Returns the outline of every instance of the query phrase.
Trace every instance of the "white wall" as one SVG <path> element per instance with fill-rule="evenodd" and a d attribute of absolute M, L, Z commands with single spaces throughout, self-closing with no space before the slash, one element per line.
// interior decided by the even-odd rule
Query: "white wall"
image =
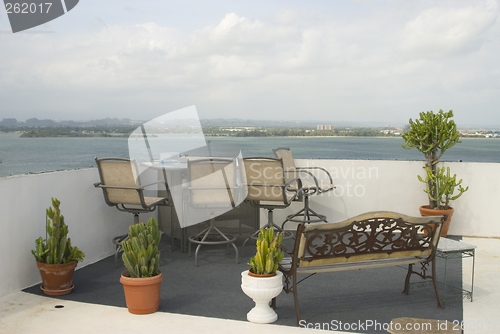
<path fill-rule="evenodd" d="M 424 175 L 423 162 L 417 161 L 322 160 L 296 160 L 296 166 L 320 166 L 329 170 L 337 187 L 334 191 L 318 196 L 311 196 L 311 207 L 319 213 L 325 214 L 330 222 L 339 221 L 365 212 L 382 210 L 400 212 L 408 215 L 419 216 L 419 206 L 428 204 L 427 194 L 423 192 L 425 185 L 417 180 L 417 174 Z M 500 204 L 500 163 L 475 163 L 449 162 L 444 165 L 449 166 L 452 173 L 463 179 L 463 185 L 471 187 L 459 199 L 451 203 L 455 211 L 448 234 L 453 235 L 492 237 L 500 237 L 500 225 L 496 214 L 492 209 Z M 285 210 L 274 210 L 275 222 L 282 222 L 288 214 L 294 213 L 301 209 L 303 203 L 295 203 Z M 267 222 L 267 218 L 263 215 L 261 219 L 263 223 Z"/>
<path fill-rule="evenodd" d="M 128 227 L 133 221 L 133 216 L 106 205 L 101 191 L 92 185 L 100 180 L 96 168 L 79 170 L 0 178 L 0 266 L 0 297 L 41 282 L 31 250 L 35 248 L 35 239 L 45 235 L 45 209 L 51 206 L 51 196 L 61 200 L 61 211 L 69 228 L 69 234 L 73 243 L 86 253 L 86 258 L 77 268 L 88 265 L 112 254 L 115 250 L 110 240 L 115 236 L 126 233 Z M 302 160 L 297 160 L 297 165 L 321 166 L 327 168 L 333 176 L 337 189 L 333 192 L 311 198 L 311 208 L 326 215 L 330 221 L 339 221 L 364 212 L 381 210 L 394 211 L 415 216 L 419 215 L 418 207 L 427 203 L 427 196 L 423 191 L 424 185 L 417 180 L 416 174 L 423 174 L 422 162 L 394 161 Z M 500 237 L 500 225 L 494 209 L 500 202 L 500 164 L 455 162 L 445 164 L 471 187 L 461 198 L 453 203 L 455 210 L 449 234 L 454 235 L 494 237 Z M 302 203 L 294 203 L 287 210 L 275 210 L 275 222 L 282 222 L 287 215 L 299 210 Z M 267 216 L 264 209 L 261 213 L 263 223 L 267 222 Z M 142 222 L 152 215 L 141 215 Z"/>
<path fill-rule="evenodd" d="M 60 209 L 69 228 L 69 236 L 74 246 L 78 246 L 86 255 L 83 262 L 79 263 L 77 269 L 95 262 L 114 253 L 114 246 L 111 241 L 114 236 L 127 233 L 128 227 L 133 221 L 133 215 L 116 209 L 105 204 L 102 190 L 94 187 L 92 183 L 99 182 L 97 168 L 87 169 L 0 178 L 0 231 L 0 262 L 2 269 L 0 273 L 0 297 L 41 282 L 41 278 L 31 251 L 35 246 L 35 240 L 41 236 L 45 239 L 45 209 L 51 206 L 51 197 L 58 198 L 61 202 Z M 141 222 L 147 219 L 150 215 L 140 215 Z"/>

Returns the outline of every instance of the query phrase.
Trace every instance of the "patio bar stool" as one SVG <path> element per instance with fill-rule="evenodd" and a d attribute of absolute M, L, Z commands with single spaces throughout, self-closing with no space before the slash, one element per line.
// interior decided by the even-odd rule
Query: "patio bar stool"
<path fill-rule="evenodd" d="M 235 207 L 235 197 L 238 196 L 237 174 L 237 170 L 234 159 L 218 158 L 203 158 L 188 161 L 188 174 L 189 180 L 187 214 L 191 214 L 196 215 L 197 211 L 203 214 L 212 216 L 209 221 L 209 226 L 200 233 L 188 237 L 189 244 L 188 248 L 189 256 L 191 256 L 191 243 L 197 244 L 194 256 L 195 260 L 195 266 L 198 266 L 198 254 L 202 245 L 219 245 L 228 244 L 228 249 L 231 244 L 235 250 L 235 261 L 237 264 L 239 255 L 238 249 L 234 243 L 237 239 L 236 236 L 223 233 L 220 229 L 215 226 L 215 217 Z"/>
<path fill-rule="evenodd" d="M 331 175 L 324 167 L 300 167 L 296 166 L 292 153 L 289 147 L 280 147 L 282 148 L 273 149 L 273 152 L 277 158 L 283 159 L 285 174 L 287 179 L 298 178 L 302 181 L 301 195 L 299 199 L 303 199 L 304 203 L 304 207 L 298 212 L 288 216 L 282 225 L 284 229 L 285 224 L 290 221 L 300 223 L 313 223 L 328 222 L 326 216 L 318 213 L 309 207 L 309 197 L 312 195 L 319 195 L 335 189 Z M 315 174 L 318 171 L 324 175 L 329 182 L 320 182 Z"/>
<path fill-rule="evenodd" d="M 118 210 L 134 214 L 134 224 L 139 223 L 139 214 L 152 212 L 160 205 L 168 205 L 168 198 L 162 197 L 148 197 L 144 195 L 145 189 L 150 186 L 164 184 L 160 181 L 145 185 L 141 184 L 135 160 L 123 158 L 95 158 L 100 178 L 100 182 L 94 184 L 94 186 L 102 189 L 105 201 L 109 206 L 115 206 Z M 112 241 L 115 246 L 115 268 L 117 265 L 117 258 L 119 253 L 122 249 L 121 242 L 128 238 L 128 233 L 113 238 Z"/>
<path fill-rule="evenodd" d="M 299 196 L 301 187 L 300 184 L 300 179 L 296 178 L 285 180 L 282 159 L 263 157 L 249 157 L 243 159 L 244 163 L 247 189 L 248 189 L 246 200 L 252 206 L 268 210 L 268 220 L 265 227 L 272 227 L 282 232 L 282 228 L 275 224 L 273 220 L 273 213 L 274 209 L 285 209 Z M 245 245 L 250 239 L 256 240 L 260 230 L 257 230 L 244 241 L 242 247 L 243 254 Z M 285 238 L 291 238 L 294 236 L 289 232 L 285 230 Z"/>

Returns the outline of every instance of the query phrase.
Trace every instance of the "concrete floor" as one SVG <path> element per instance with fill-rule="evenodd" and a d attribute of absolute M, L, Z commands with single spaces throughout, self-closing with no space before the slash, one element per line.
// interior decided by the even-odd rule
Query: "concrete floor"
<path fill-rule="evenodd" d="M 85 333 L 100 333 L 115 334 L 133 331 L 139 333 L 162 331 L 167 331 L 171 333 L 197 333 L 201 332 L 218 333 L 235 333 L 244 334 L 257 332 L 264 333 L 303 333 L 305 329 L 286 326 L 252 324 L 248 322 L 182 315 L 160 312 L 149 315 L 132 315 L 124 308 L 76 302 L 45 297 L 22 292 L 18 292 L 0 299 L 0 333 L 19 334 L 39 334 L 59 332 L 65 332 L 74 334 Z M 464 333 L 500 333 L 500 292 L 498 275 L 500 271 L 500 257 L 498 251 L 500 247 L 500 239 L 494 238 L 468 238 L 464 237 L 462 241 L 477 246 L 475 269 L 474 296 L 473 302 L 463 300 L 464 323 Z M 463 284 L 466 289 L 470 288 L 472 265 L 472 259 L 463 259 Z M 58 304 L 65 307 L 58 308 Z"/>
<path fill-rule="evenodd" d="M 463 303 L 464 333 L 500 333 L 500 239 L 496 238 L 471 238 L 463 237 L 463 242 L 477 246 L 476 253 L 473 303 L 466 300 Z M 464 288 L 469 289 L 471 277 L 472 270 L 471 259 L 463 259 L 463 280 Z"/>

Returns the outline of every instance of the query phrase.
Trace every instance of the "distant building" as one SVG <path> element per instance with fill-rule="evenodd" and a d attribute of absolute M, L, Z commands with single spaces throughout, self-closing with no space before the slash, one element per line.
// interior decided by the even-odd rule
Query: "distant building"
<path fill-rule="evenodd" d="M 256 130 L 256 127 L 220 127 L 219 129 L 222 131 L 231 131 L 229 132 L 239 131 L 248 130 L 246 131 L 252 130 Z"/>
<path fill-rule="evenodd" d="M 317 130 L 333 130 L 333 127 L 330 125 L 317 125 Z"/>

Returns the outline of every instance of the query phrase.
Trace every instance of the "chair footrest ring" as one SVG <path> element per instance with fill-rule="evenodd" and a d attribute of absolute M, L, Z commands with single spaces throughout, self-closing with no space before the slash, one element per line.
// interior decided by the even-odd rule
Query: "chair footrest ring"
<path fill-rule="evenodd" d="M 218 241 L 212 240 L 203 240 L 205 241 L 198 240 L 193 236 L 188 237 L 189 242 L 195 243 L 197 244 L 216 245 L 229 244 L 234 242 L 238 239 L 237 238 L 236 236 L 230 235 L 225 234 L 225 237 L 229 238 L 227 239 L 229 240 L 216 240 Z M 212 235 L 217 236 L 221 239 L 221 235 L 217 234 L 213 233 L 215 234 L 209 234 Z"/>
<path fill-rule="evenodd" d="M 311 215 L 309 219 L 305 219 L 306 217 L 302 214 L 298 214 L 300 215 L 289 215 L 286 220 L 288 223 L 288 221 L 300 223 L 306 222 L 304 223 L 328 222 L 326 216 L 322 215 Z M 302 218 L 302 219 L 299 218 L 303 217 Z"/>

